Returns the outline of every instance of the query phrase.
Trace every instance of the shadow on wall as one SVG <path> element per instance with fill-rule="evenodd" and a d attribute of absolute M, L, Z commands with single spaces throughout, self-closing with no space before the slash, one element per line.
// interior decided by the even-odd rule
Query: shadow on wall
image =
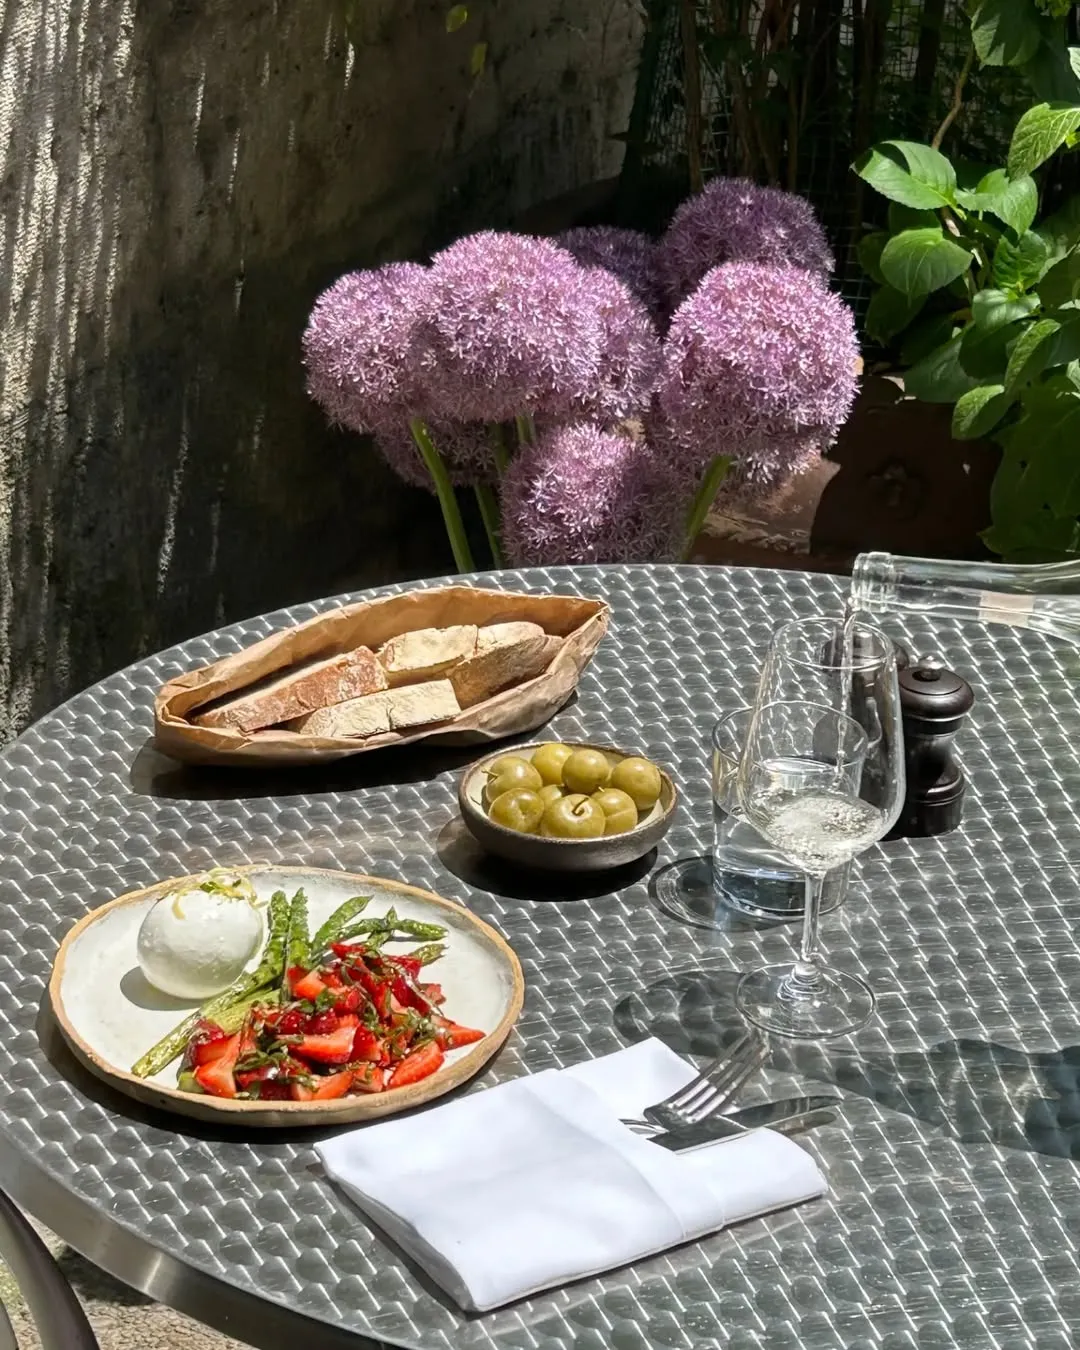
<path fill-rule="evenodd" d="M 0 143 L 7 146 L 0 186 L 0 297 L 6 322 L 0 353 L 0 533 L 6 564 L 0 588 L 0 737 L 6 738 L 64 697 L 145 652 L 228 619 L 315 595 L 451 568 L 432 498 L 399 485 L 362 439 L 330 431 L 304 395 L 298 339 L 316 293 L 347 267 L 421 254 L 464 228 L 505 223 L 529 205 L 614 171 L 631 88 L 637 31 L 636 0 L 607 0 L 582 19 L 578 0 L 537 0 L 528 6 L 478 5 L 465 31 L 448 35 L 443 0 L 354 0 L 355 49 L 346 41 L 336 0 L 289 6 L 277 0 L 69 0 L 0 0 Z M 491 55 L 479 79 L 468 70 L 472 45 L 484 39 Z"/>

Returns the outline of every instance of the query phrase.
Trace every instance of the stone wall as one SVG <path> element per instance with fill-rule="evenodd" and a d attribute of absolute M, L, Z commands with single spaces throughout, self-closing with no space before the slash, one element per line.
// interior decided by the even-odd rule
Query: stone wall
<path fill-rule="evenodd" d="M 69 694 L 147 651 L 229 619 L 342 588 L 451 569 L 431 498 L 398 485 L 361 439 L 329 432 L 303 394 L 297 342 L 313 297 L 347 267 L 421 254 L 464 229 L 512 222 L 527 207 L 615 172 L 632 88 L 638 33 L 637 0 L 474 0 L 468 25 L 453 35 L 444 30 L 449 0 L 349 0 L 353 45 L 346 39 L 340 0 L 0 0 L 0 146 L 7 147 L 0 187 L 3 239 L 0 245 L 0 537 L 6 564 L 0 588 L 0 737 L 6 738 Z M 474 42 L 488 43 L 488 60 L 478 79 L 468 69 Z"/>

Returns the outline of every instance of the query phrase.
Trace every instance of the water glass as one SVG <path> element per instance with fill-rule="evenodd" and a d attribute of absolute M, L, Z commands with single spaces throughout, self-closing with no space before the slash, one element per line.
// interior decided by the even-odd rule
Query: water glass
<path fill-rule="evenodd" d="M 743 707 L 728 713 L 715 724 L 712 734 L 712 792 L 714 831 L 712 858 L 713 887 L 717 899 L 729 909 L 755 920 L 780 921 L 801 919 L 804 913 L 806 888 L 804 875 L 763 839 L 746 818 L 739 801 L 737 786 L 739 762 L 753 710 Z M 829 872 L 825 879 L 822 913 L 835 908 L 845 899 L 850 873 L 850 862 Z"/>

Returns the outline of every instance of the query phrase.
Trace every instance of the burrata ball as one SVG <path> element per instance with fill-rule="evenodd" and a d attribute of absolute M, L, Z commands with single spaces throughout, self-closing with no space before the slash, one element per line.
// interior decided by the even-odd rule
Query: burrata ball
<path fill-rule="evenodd" d="M 261 913 L 247 900 L 195 888 L 166 895 L 155 903 L 140 926 L 137 943 L 138 964 L 146 980 L 160 991 L 183 1000 L 203 1000 L 223 991 L 238 978 L 260 945 L 264 933 Z"/>

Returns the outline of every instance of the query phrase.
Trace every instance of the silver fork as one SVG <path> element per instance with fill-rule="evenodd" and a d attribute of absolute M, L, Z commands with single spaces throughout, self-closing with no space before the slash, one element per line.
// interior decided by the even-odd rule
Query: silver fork
<path fill-rule="evenodd" d="M 763 1040 L 752 1032 L 747 1032 L 735 1045 L 728 1055 L 715 1061 L 689 1084 L 664 1100 L 645 1108 L 642 1120 L 627 1119 L 621 1122 L 634 1129 L 650 1128 L 665 1131 L 679 1130 L 696 1123 L 721 1110 L 762 1063 L 768 1050 Z"/>

